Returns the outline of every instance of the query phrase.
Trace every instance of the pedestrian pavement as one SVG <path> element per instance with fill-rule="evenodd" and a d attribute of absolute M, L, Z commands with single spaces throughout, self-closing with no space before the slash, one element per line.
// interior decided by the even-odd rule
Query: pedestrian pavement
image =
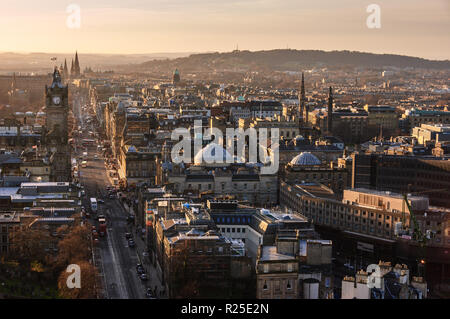
<path fill-rule="evenodd" d="M 141 236 L 141 235 L 135 232 L 136 251 L 138 255 L 139 259 L 144 267 L 149 277 L 149 286 L 153 291 L 155 287 L 157 287 L 156 296 L 161 299 L 165 299 L 167 298 L 166 294 L 162 295 L 160 294 L 165 291 L 165 287 L 162 284 L 159 278 L 157 270 L 151 262 L 149 256 L 144 257 L 142 254 L 145 251 L 147 251 L 146 245 Z"/>

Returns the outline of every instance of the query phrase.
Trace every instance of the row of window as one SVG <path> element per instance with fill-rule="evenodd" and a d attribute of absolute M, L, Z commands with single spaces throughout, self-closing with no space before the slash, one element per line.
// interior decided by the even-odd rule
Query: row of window
<path fill-rule="evenodd" d="M 333 174 L 329 173 L 325 177 L 323 172 L 322 174 L 321 172 L 320 177 L 318 177 L 318 174 L 312 174 L 312 179 L 316 179 L 318 178 L 323 179 L 325 178 L 332 179 L 333 176 L 333 179 L 341 179 L 342 181 L 342 175 L 341 173 L 337 174 Z M 310 177 L 310 175 L 309 174 L 305 174 L 303 175 L 305 179 L 309 179 Z"/>
<path fill-rule="evenodd" d="M 196 184 L 198 185 L 194 185 L 194 187 L 196 186 L 198 190 L 205 189 L 212 190 L 212 184 L 208 184 L 204 186 L 201 184 Z M 238 187 L 238 184 L 234 183 L 233 185 L 234 189 L 238 189 L 239 188 L 244 189 L 246 190 L 252 188 L 247 186 L 249 186 L 249 185 L 245 183 L 246 184 L 240 184 L 244 187 Z M 253 185 L 253 189 L 256 190 L 258 189 L 258 183 L 254 183 Z M 223 192 L 225 189 L 225 183 L 222 183 L 221 186 Z M 193 185 L 192 184 L 188 184 L 188 189 L 193 189 Z"/>
<path fill-rule="evenodd" d="M 272 285 L 272 289 L 276 292 L 281 292 L 281 287 L 280 282 L 278 279 L 277 281 L 273 281 L 271 287 Z M 291 290 L 293 286 L 293 284 L 291 280 L 287 280 L 286 282 L 286 286 L 285 286 L 287 290 Z M 271 282 L 264 281 L 263 288 L 264 291 L 268 291 Z"/>
<path fill-rule="evenodd" d="M 127 177 L 147 177 L 151 176 L 149 172 L 147 171 L 129 171 L 131 170 L 127 171 Z"/>
<path fill-rule="evenodd" d="M 240 217 L 216 217 L 215 219 L 217 224 L 236 224 L 234 223 L 241 224 L 250 224 L 251 218 L 252 217 L 248 217 L 242 216 Z"/>
<path fill-rule="evenodd" d="M 225 233 L 242 233 L 240 232 L 245 233 L 246 231 L 246 229 L 244 228 L 221 228 L 221 232 L 223 233 L 227 232 Z"/>

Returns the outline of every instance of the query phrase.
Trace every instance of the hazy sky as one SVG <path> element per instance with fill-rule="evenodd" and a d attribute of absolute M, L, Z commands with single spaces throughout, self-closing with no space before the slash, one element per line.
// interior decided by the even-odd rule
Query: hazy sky
<path fill-rule="evenodd" d="M 29 52 L 48 52 L 67 53 L 77 50 L 82 53 L 133 53 L 231 51 L 238 45 L 241 50 L 255 50 L 285 48 L 299 49 L 352 50 L 380 53 L 393 53 L 437 59 L 450 59 L 450 0 L 234 0 L 76 0 L 72 1 L 58 0 L 0 0 L 0 51 Z M 381 29 L 369 29 L 365 23 L 369 14 L 365 11 L 369 4 L 378 4 L 381 9 Z M 67 27 L 67 7 L 71 4 L 77 4 L 81 10 L 81 27 L 73 29 Z"/>

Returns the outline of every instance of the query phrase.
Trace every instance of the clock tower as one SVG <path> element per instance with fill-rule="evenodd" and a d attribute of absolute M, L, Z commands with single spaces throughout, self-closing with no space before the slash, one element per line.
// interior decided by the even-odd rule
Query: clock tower
<path fill-rule="evenodd" d="M 58 182 L 69 182 L 71 177 L 70 148 L 68 144 L 68 115 L 69 109 L 68 96 L 68 86 L 63 85 L 59 70 L 56 67 L 53 74 L 53 80 L 51 85 L 45 87 L 45 106 L 46 118 L 45 137 L 44 142 L 48 152 L 50 153 L 51 173 L 51 180 Z"/>

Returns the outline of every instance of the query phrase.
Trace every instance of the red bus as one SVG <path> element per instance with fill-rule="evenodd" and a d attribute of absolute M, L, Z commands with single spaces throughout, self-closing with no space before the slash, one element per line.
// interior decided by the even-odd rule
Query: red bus
<path fill-rule="evenodd" d="M 83 139 L 82 144 L 83 146 L 88 147 L 86 146 L 91 146 L 95 145 L 95 140 L 91 139 Z"/>
<path fill-rule="evenodd" d="M 104 237 L 105 236 L 107 231 L 106 226 L 106 220 L 104 219 L 100 219 L 99 222 L 99 233 L 101 237 Z"/>

